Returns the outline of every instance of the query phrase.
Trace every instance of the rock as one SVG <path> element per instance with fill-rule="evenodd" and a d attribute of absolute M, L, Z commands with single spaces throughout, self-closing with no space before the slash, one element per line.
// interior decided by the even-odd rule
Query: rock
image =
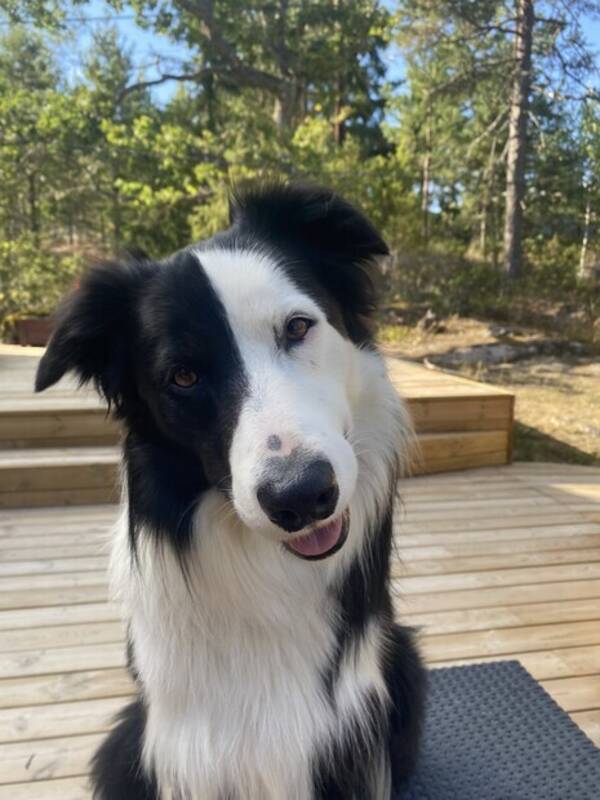
<path fill-rule="evenodd" d="M 416 327 L 421 331 L 435 334 L 444 333 L 447 329 L 446 325 L 440 321 L 438 317 L 432 309 L 428 309 L 424 316 L 419 321 Z"/>
<path fill-rule="evenodd" d="M 497 338 L 517 337 L 523 335 L 522 331 L 515 328 L 511 328 L 494 323 L 490 323 L 488 326 L 488 332 L 493 336 Z"/>
<path fill-rule="evenodd" d="M 499 365 L 505 363 L 511 363 L 539 355 L 541 343 L 533 343 L 526 345 L 517 345 L 502 343 L 495 343 L 488 345 L 477 345 L 469 347 L 457 348 L 448 353 L 431 357 L 431 361 L 439 366 L 455 368 L 466 365 Z"/>
<path fill-rule="evenodd" d="M 429 331 L 438 322 L 437 316 L 432 309 L 427 309 L 425 315 L 421 318 L 417 324 L 417 328 L 424 331 Z"/>

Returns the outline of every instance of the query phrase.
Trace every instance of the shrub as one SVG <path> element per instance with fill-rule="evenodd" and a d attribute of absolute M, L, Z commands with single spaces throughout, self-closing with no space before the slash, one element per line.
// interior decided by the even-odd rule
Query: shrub
<path fill-rule="evenodd" d="M 73 283 L 81 268 L 81 263 L 79 257 L 51 252 L 35 243 L 31 238 L 24 237 L 11 241 L 0 241 L 0 335 L 5 336 L 14 319 L 27 316 L 44 316 L 52 313 L 60 299 Z"/>

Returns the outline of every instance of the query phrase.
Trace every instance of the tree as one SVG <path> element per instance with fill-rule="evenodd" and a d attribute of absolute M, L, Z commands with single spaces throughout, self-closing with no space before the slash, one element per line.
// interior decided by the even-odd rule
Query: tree
<path fill-rule="evenodd" d="M 385 70 L 381 57 L 388 14 L 375 0 L 329 0 L 322 2 L 279 0 L 254 0 L 241 4 L 235 0 L 175 0 L 168 6 L 161 7 L 153 23 L 157 30 L 185 43 L 196 55 L 182 71 L 165 70 L 158 78 L 133 84 L 128 90 L 170 81 L 187 81 L 205 89 L 209 85 L 214 98 L 224 93 L 235 95 L 248 90 L 272 105 L 272 116 L 280 135 L 291 134 L 306 115 L 318 108 L 330 120 L 334 137 L 340 144 L 346 128 L 360 129 L 364 136 L 372 139 L 372 123 L 381 118 L 381 104 L 377 89 L 383 80 Z M 142 20 L 146 11 L 157 9 L 153 0 L 134 0 L 132 5 Z"/>
<path fill-rule="evenodd" d="M 528 128 L 532 95 L 553 95 L 557 103 L 574 102 L 588 93 L 585 81 L 593 65 L 593 58 L 585 42 L 582 25 L 582 16 L 598 10 L 598 4 L 587 0 L 575 0 L 567 5 L 558 0 L 516 0 L 512 3 L 489 0 L 475 4 L 466 0 L 408 0 L 401 2 L 397 21 L 399 41 L 407 36 L 411 39 L 413 52 L 418 52 L 423 61 L 435 64 L 447 61 L 450 52 L 452 65 L 450 72 L 428 86 L 428 95 L 446 102 L 450 96 L 458 102 L 490 94 L 489 87 L 494 86 L 495 106 L 508 120 L 506 139 L 499 147 L 497 127 L 493 124 L 486 138 L 493 132 L 486 177 L 497 175 L 493 163 L 497 156 L 506 156 L 503 265 L 507 278 L 514 279 L 521 273 L 524 205 L 528 188 L 528 165 L 534 157 L 529 146 Z M 483 243 L 487 237 L 487 214 L 483 214 L 485 235 L 480 237 Z M 511 77 L 507 83 L 503 78 L 507 73 Z"/>
<path fill-rule="evenodd" d="M 507 157 L 503 268 L 507 276 L 512 279 L 518 278 L 522 273 L 523 207 L 526 186 L 525 177 L 529 97 L 532 83 L 532 56 L 534 17 L 534 0 L 515 0 L 515 12 L 516 26 L 514 43 L 515 57 L 510 100 Z"/>

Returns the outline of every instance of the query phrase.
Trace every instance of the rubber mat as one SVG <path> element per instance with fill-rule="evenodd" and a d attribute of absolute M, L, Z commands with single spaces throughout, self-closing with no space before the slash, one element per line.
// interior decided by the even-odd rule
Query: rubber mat
<path fill-rule="evenodd" d="M 430 671 L 424 741 L 417 771 L 403 792 L 396 794 L 392 800 L 600 800 L 600 751 L 517 661 L 504 661 L 471 666 L 444 668 Z"/>

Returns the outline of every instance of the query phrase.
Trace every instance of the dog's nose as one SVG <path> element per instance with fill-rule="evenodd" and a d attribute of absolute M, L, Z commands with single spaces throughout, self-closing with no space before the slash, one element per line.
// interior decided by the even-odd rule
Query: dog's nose
<path fill-rule="evenodd" d="M 286 465 L 286 459 L 278 459 L 281 463 L 276 475 L 271 474 L 268 479 L 264 480 L 257 489 L 257 498 L 261 506 L 271 521 L 288 532 L 295 532 L 318 520 L 324 519 L 331 515 L 335 509 L 339 493 L 334 471 L 330 463 L 323 459 L 314 460 L 299 467 L 295 464 Z"/>

